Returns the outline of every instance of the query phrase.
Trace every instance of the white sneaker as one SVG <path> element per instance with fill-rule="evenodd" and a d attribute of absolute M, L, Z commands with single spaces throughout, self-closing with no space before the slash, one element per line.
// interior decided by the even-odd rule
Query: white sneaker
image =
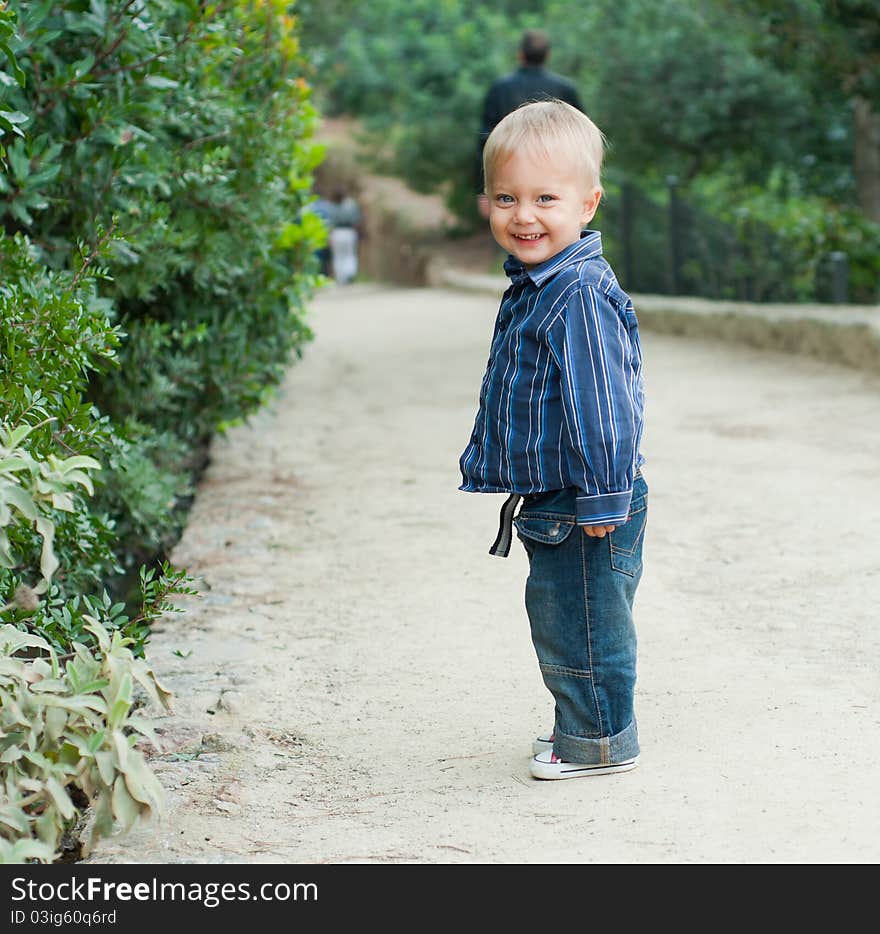
<path fill-rule="evenodd" d="M 549 731 L 548 733 L 538 736 L 533 742 L 532 750 L 534 755 L 537 755 L 548 750 L 552 752 L 555 735 L 553 731 Z"/>
<path fill-rule="evenodd" d="M 531 761 L 530 770 L 534 778 L 547 780 L 572 778 L 616 773 L 628 771 L 634 769 L 638 763 L 639 756 L 618 763 L 593 765 L 568 762 L 560 759 L 549 749 L 535 755 Z"/>

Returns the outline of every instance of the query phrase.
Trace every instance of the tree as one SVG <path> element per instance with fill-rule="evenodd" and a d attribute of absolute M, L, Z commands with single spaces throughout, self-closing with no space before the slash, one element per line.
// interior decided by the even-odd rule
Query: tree
<path fill-rule="evenodd" d="M 457 0 L 440 4 L 426 0 L 377 0 L 368 4 L 349 4 L 347 19 L 336 2 L 328 6 L 333 28 L 308 5 L 303 11 L 305 51 L 317 62 L 316 81 L 322 86 L 332 110 L 364 116 L 394 150 L 394 169 L 421 191 L 438 190 L 446 180 L 452 181 L 451 206 L 472 211 L 471 165 L 482 97 L 491 80 L 512 67 L 517 42 L 524 27 L 546 27 L 552 42 L 550 66 L 575 80 L 588 111 L 609 138 L 612 163 L 645 179 L 674 173 L 686 180 L 719 169 L 762 182 L 779 163 L 797 164 L 812 102 L 796 76 L 781 71 L 752 47 L 755 37 L 741 17 L 731 18 L 720 0 L 599 0 L 586 6 L 577 0 L 548 0 L 527 5 L 493 2 L 473 6 Z"/>
<path fill-rule="evenodd" d="M 880 23 L 875 0 L 594 0 L 488 1 L 475 5 L 459 0 L 377 0 L 354 2 L 303 0 L 305 51 L 318 64 L 314 77 L 331 112 L 359 115 L 373 131 L 386 166 L 423 192 L 445 192 L 449 206 L 473 225 L 472 162 L 482 96 L 491 79 L 512 68 L 517 41 L 524 27 L 544 27 L 552 41 L 551 68 L 575 80 L 586 108 L 609 140 L 606 180 L 609 193 L 601 218 L 610 245 L 614 237 L 614 213 L 624 216 L 614 185 L 627 179 L 665 201 L 667 175 L 679 178 L 681 197 L 706 221 L 699 249 L 718 267 L 731 266 L 731 255 L 749 256 L 747 279 L 778 283 L 775 299 L 818 297 L 830 252 L 847 253 L 853 299 L 876 301 L 878 272 L 876 219 L 880 213 L 880 125 L 878 106 Z M 701 258 L 689 258 L 693 282 L 707 282 Z M 757 231 L 772 248 L 752 256 Z M 754 267 L 770 252 L 777 258 L 757 274 Z M 662 237 L 661 223 L 654 218 L 653 233 Z M 787 268 L 797 256 L 798 275 Z M 641 228 L 650 225 L 646 208 Z"/>
<path fill-rule="evenodd" d="M 765 47 L 765 54 L 772 56 L 778 67 L 792 69 L 810 92 L 813 101 L 820 113 L 826 108 L 829 100 L 845 106 L 849 112 L 852 168 L 859 203 L 865 215 L 874 222 L 880 223 L 880 18 L 875 0 L 750 0 L 746 6 L 776 41 Z"/>

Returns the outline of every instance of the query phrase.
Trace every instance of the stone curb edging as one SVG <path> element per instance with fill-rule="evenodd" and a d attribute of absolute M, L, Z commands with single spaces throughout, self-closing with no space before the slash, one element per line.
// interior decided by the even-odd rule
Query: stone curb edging
<path fill-rule="evenodd" d="M 686 297 L 632 294 L 640 325 L 652 331 L 683 336 L 718 339 L 763 349 L 798 354 L 867 371 L 880 372 L 880 306 L 850 305 L 801 305 L 761 304 Z M 449 268 L 435 266 L 429 269 L 428 284 L 501 296 L 508 281 L 500 276 L 472 274 Z"/>

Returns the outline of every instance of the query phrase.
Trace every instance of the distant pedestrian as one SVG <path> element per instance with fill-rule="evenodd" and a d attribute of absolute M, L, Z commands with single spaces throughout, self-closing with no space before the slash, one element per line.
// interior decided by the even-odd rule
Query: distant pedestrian
<path fill-rule="evenodd" d="M 548 70 L 545 66 L 550 54 L 550 39 L 543 30 L 528 30 L 522 34 L 517 56 L 520 65 L 517 69 L 493 82 L 484 98 L 476 164 L 475 178 L 478 208 L 481 216 L 488 218 L 488 204 L 485 197 L 482 163 L 482 154 L 485 143 L 494 127 L 508 114 L 524 103 L 533 101 L 553 99 L 561 100 L 583 111 L 583 107 L 576 87 L 570 80 Z"/>
<path fill-rule="evenodd" d="M 623 292 L 602 252 L 600 232 L 584 228 L 593 217 L 602 195 L 603 135 L 587 116 L 563 101 L 530 103 L 512 112 L 495 127 L 486 144 L 484 158 L 492 235 L 510 253 L 504 267 L 511 280 L 496 320 L 473 431 L 460 460 L 463 492 L 511 493 L 502 508 L 499 533 L 490 553 L 507 556 L 514 526 L 530 560 L 525 604 L 542 677 L 554 700 L 554 726 L 534 740 L 531 774 L 538 779 L 563 779 L 626 771 L 638 764 L 639 742 L 633 706 L 636 675 L 636 633 L 631 609 L 641 572 L 648 499 L 640 449 L 643 421 L 642 361 L 637 319 L 630 298 Z"/>
<path fill-rule="evenodd" d="M 330 234 L 331 261 L 333 277 L 341 284 L 351 283 L 356 277 L 358 270 L 358 260 L 359 242 L 362 230 L 362 213 L 356 200 L 342 189 L 337 189 L 334 194 L 332 207 L 333 227 Z"/>
<path fill-rule="evenodd" d="M 331 250 L 329 244 L 329 237 L 334 225 L 334 205 L 328 198 L 319 195 L 317 199 L 307 205 L 305 209 L 318 216 L 322 221 L 327 231 L 328 239 L 326 244 L 315 251 L 321 274 L 328 277 L 331 275 Z"/>

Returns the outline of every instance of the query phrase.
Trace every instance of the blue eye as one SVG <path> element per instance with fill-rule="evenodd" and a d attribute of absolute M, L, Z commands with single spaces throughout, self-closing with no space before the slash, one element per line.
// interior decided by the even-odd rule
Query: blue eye
<path fill-rule="evenodd" d="M 539 201 L 546 203 L 547 202 L 555 200 L 555 196 L 548 194 L 544 194 L 539 197 Z"/>
<path fill-rule="evenodd" d="M 496 200 L 501 203 L 511 203 L 514 199 L 509 195 L 505 194 L 501 194 L 496 196 Z"/>

